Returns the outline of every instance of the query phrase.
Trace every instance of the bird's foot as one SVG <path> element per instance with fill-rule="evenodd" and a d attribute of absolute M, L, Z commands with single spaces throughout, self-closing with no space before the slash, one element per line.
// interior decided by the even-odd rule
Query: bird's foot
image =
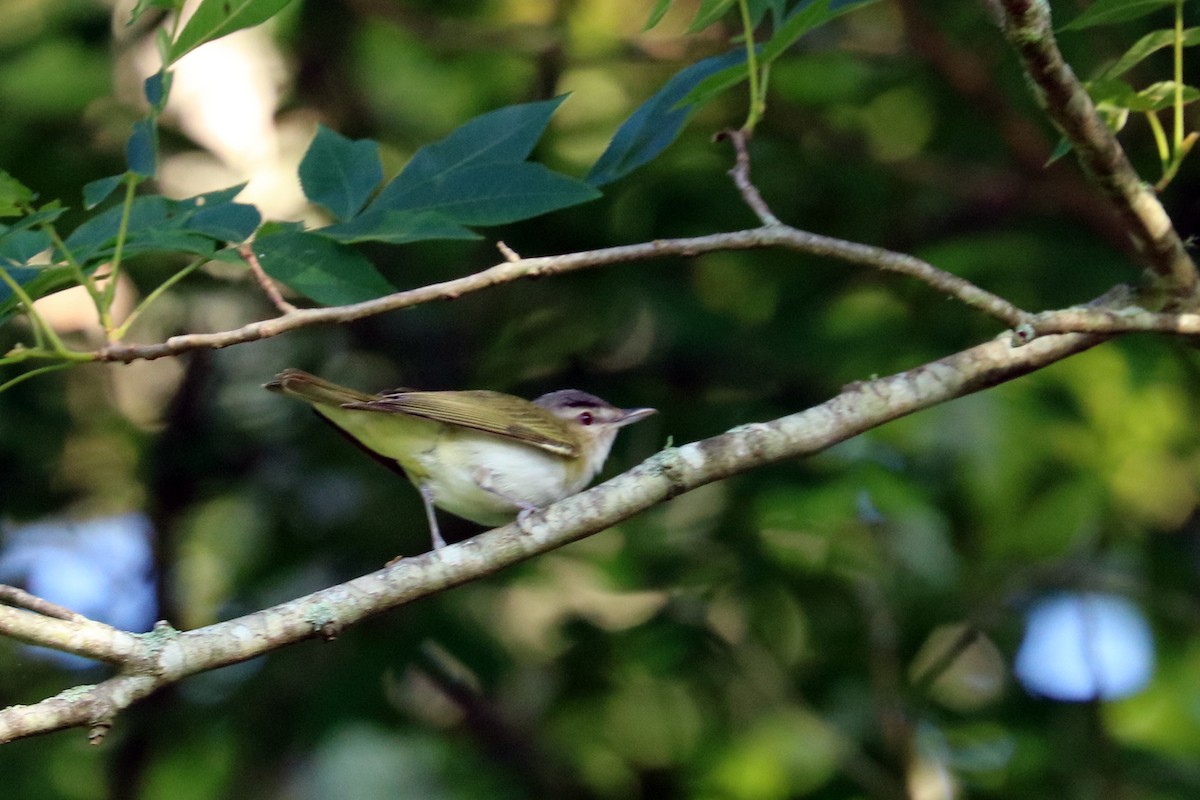
<path fill-rule="evenodd" d="M 527 535 L 532 535 L 534 531 L 532 525 L 541 515 L 541 510 L 538 506 L 529 505 L 521 508 L 517 516 L 516 523 L 519 529 Z"/>

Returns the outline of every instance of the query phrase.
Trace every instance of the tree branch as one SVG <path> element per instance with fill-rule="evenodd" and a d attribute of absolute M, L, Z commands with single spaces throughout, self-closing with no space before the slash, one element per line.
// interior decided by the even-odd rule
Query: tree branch
<path fill-rule="evenodd" d="M 120 665 L 130 665 L 142 652 L 144 647 L 138 636 L 86 618 L 76 614 L 69 620 L 0 604 L 0 632 L 21 641 Z"/>
<path fill-rule="evenodd" d="M 658 453 L 635 468 L 592 489 L 553 504 L 519 528 L 515 523 L 421 556 L 402 559 L 381 570 L 253 614 L 180 634 L 167 628 L 139 638 L 125 633 L 122 642 L 138 641 L 141 650 L 126 657 L 127 671 L 94 687 L 78 687 L 31 706 L 16 706 L 0 711 L 0 742 L 71 726 L 91 725 L 97 737 L 116 712 L 161 687 L 202 671 L 244 661 L 313 636 L 329 636 L 372 615 L 479 578 L 603 530 L 650 507 L 698 487 L 775 462 L 811 455 L 888 421 L 1024 375 L 1103 341 L 1103 337 L 1076 335 L 1046 336 L 1016 348 L 1004 337 L 889 377 L 853 384 L 831 399 L 811 409 L 771 421 L 740 426 L 723 434 Z M 12 633 L 8 618 L 0 614 L 0 633 Z M 42 618 L 42 623 L 66 623 Z"/>
<path fill-rule="evenodd" d="M 521 258 L 509 251 L 504 262 L 474 274 L 397 293 L 351 305 L 296 310 L 225 332 L 178 335 L 159 343 L 140 345 L 112 343 L 94 352 L 95 360 L 122 362 L 157 359 L 200 349 L 215 349 L 270 338 L 286 332 L 315 325 L 343 323 L 436 301 L 454 300 L 466 294 L 519 280 L 566 273 L 589 268 L 670 256 L 693 256 L 716 251 L 779 247 L 913 277 L 1013 327 L 1028 321 L 1032 315 L 968 281 L 908 255 L 803 231 L 784 225 L 771 226 L 690 238 L 670 239 L 553 256 Z"/>
<path fill-rule="evenodd" d="M 1086 173 L 1113 205 L 1145 264 L 1157 279 L 1157 288 L 1166 294 L 1160 304 L 1168 310 L 1193 310 L 1200 304 L 1200 277 L 1169 217 L 1152 190 L 1140 179 L 1115 136 L 1099 117 L 1090 96 L 1064 60 L 1053 35 L 1047 0 L 989 0 L 1000 20 L 1004 33 L 1021 58 L 1025 70 L 1037 88 L 1044 109 L 1070 142 Z"/>

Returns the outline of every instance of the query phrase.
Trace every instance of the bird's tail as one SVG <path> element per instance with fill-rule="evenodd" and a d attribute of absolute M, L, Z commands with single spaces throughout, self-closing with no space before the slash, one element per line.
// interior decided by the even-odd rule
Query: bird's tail
<path fill-rule="evenodd" d="M 298 369 L 287 369 L 277 375 L 275 379 L 265 384 L 264 388 L 272 391 L 295 396 L 313 404 L 339 406 L 349 403 L 373 401 L 375 396 L 335 384 Z"/>

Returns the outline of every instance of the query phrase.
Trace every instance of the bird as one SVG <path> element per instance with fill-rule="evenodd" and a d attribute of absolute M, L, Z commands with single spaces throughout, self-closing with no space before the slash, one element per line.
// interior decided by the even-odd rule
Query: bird
<path fill-rule="evenodd" d="M 489 390 L 429 391 L 399 389 L 374 395 L 338 385 L 298 369 L 286 369 L 263 387 L 304 401 L 358 445 L 390 467 L 398 467 L 417 488 L 425 508 L 434 551 L 445 547 L 434 507 L 488 527 L 524 520 L 545 506 L 583 490 L 602 468 L 620 429 L 658 412 L 652 408 L 619 408 L 589 393 L 572 389 L 551 392 L 531 400 Z"/>

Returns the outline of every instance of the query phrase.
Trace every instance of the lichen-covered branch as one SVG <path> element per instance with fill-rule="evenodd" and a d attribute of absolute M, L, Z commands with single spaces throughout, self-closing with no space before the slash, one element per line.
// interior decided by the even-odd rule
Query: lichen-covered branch
<path fill-rule="evenodd" d="M 1036 87 L 1047 113 L 1069 141 L 1087 175 L 1114 205 L 1123 224 L 1148 268 L 1156 278 L 1156 289 L 1165 296 L 1154 301 L 1167 310 L 1194 310 L 1200 302 L 1200 281 L 1195 264 L 1154 192 L 1137 174 L 1116 138 L 1099 116 L 1087 91 L 1064 60 L 1053 34 L 1048 3 L 1044 0 L 989 0 L 997 14 L 1006 36 L 1019 55 L 1026 72 Z"/>
<path fill-rule="evenodd" d="M 72 689 L 39 703 L 0 710 L 0 742 L 71 726 L 89 726 L 97 738 L 120 710 L 156 689 L 193 674 L 246 660 L 310 637 L 329 637 L 367 617 L 491 573 L 605 529 L 645 509 L 703 485 L 782 460 L 811 455 L 883 423 L 1028 373 L 1104 341 L 1100 336 L 1064 335 L 1041 337 L 1019 348 L 1003 337 L 893 376 L 852 384 L 830 400 L 802 412 L 767 422 L 747 424 L 705 440 L 661 451 L 632 470 L 590 490 L 557 503 L 524 523 L 524 530 L 513 524 L 418 557 L 402 559 L 384 569 L 250 615 L 185 633 L 163 628 L 142 636 L 124 635 L 139 647 L 122 662 L 124 672 L 95 686 Z M 0 615 L 0 634 L 13 632 Z"/>

